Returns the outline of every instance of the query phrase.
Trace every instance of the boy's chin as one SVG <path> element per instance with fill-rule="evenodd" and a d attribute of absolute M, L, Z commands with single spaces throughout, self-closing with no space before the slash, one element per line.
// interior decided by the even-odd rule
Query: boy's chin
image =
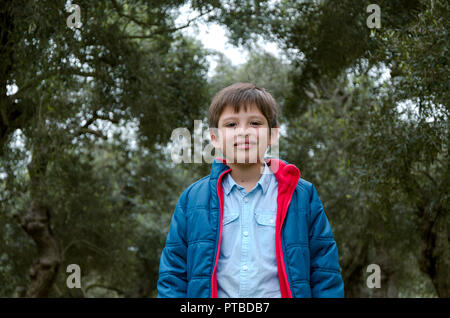
<path fill-rule="evenodd" d="M 263 162 L 263 158 L 259 158 L 246 155 L 247 156 L 228 157 L 226 157 L 226 162 L 229 164 L 250 165 L 254 165 Z"/>

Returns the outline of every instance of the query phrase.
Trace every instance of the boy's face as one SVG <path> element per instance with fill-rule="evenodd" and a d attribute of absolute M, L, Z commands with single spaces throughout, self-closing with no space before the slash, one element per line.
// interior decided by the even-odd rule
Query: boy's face
<path fill-rule="evenodd" d="M 264 159 L 264 155 L 269 145 L 273 145 L 276 141 L 278 137 L 278 128 L 273 128 L 270 130 L 267 120 L 255 104 L 247 106 L 247 112 L 242 108 L 235 114 L 233 107 L 229 105 L 225 107 L 220 116 L 218 123 L 218 129 L 210 129 L 211 140 L 215 148 L 219 149 L 222 151 L 227 163 L 240 163 L 255 164 L 258 162 L 262 163 Z M 269 132 L 271 133 L 269 138 Z"/>

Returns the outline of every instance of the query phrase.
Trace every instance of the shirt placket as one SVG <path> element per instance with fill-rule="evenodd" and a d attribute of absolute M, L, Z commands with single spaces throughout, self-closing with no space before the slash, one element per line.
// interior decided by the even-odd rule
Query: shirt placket
<path fill-rule="evenodd" d="M 241 193 L 243 194 L 241 206 L 242 215 L 241 230 L 241 251 L 240 274 L 240 284 L 239 297 L 248 297 L 248 288 L 249 280 L 248 282 L 249 268 L 249 236 L 250 206 L 250 201 L 247 193 L 242 189 L 240 189 Z"/>

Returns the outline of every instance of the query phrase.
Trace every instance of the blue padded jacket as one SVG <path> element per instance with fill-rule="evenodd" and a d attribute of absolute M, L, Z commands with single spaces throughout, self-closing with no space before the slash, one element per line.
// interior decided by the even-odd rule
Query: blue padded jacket
<path fill-rule="evenodd" d="M 278 185 L 277 210 L 275 239 L 277 266 L 281 295 L 286 298 L 299 298 L 320 297 L 333 298 L 344 297 L 344 287 L 339 264 L 337 247 L 330 225 L 315 187 L 309 182 L 301 178 L 299 169 L 294 164 L 289 164 L 283 160 L 271 158 L 265 160 L 277 179 Z M 213 161 L 210 175 L 199 180 L 188 187 L 182 194 L 175 208 L 165 246 L 161 256 L 157 286 L 159 297 L 175 298 L 179 297 L 198 298 L 217 297 L 217 279 L 216 275 L 222 232 L 223 206 L 223 191 L 221 182 L 224 175 L 232 170 L 223 159 L 217 158 Z"/>

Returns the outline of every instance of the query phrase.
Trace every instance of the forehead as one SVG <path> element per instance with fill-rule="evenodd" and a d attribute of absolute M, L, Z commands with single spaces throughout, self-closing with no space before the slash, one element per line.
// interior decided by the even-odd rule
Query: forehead
<path fill-rule="evenodd" d="M 240 107 L 238 112 L 234 112 L 234 107 L 230 105 L 225 106 L 220 116 L 219 121 L 223 121 L 229 119 L 237 119 L 235 118 L 241 119 L 251 117 L 258 117 L 265 118 L 263 114 L 258 108 L 255 104 L 249 104 L 248 106 L 247 104 L 247 108 L 245 111 L 244 107 Z"/>

